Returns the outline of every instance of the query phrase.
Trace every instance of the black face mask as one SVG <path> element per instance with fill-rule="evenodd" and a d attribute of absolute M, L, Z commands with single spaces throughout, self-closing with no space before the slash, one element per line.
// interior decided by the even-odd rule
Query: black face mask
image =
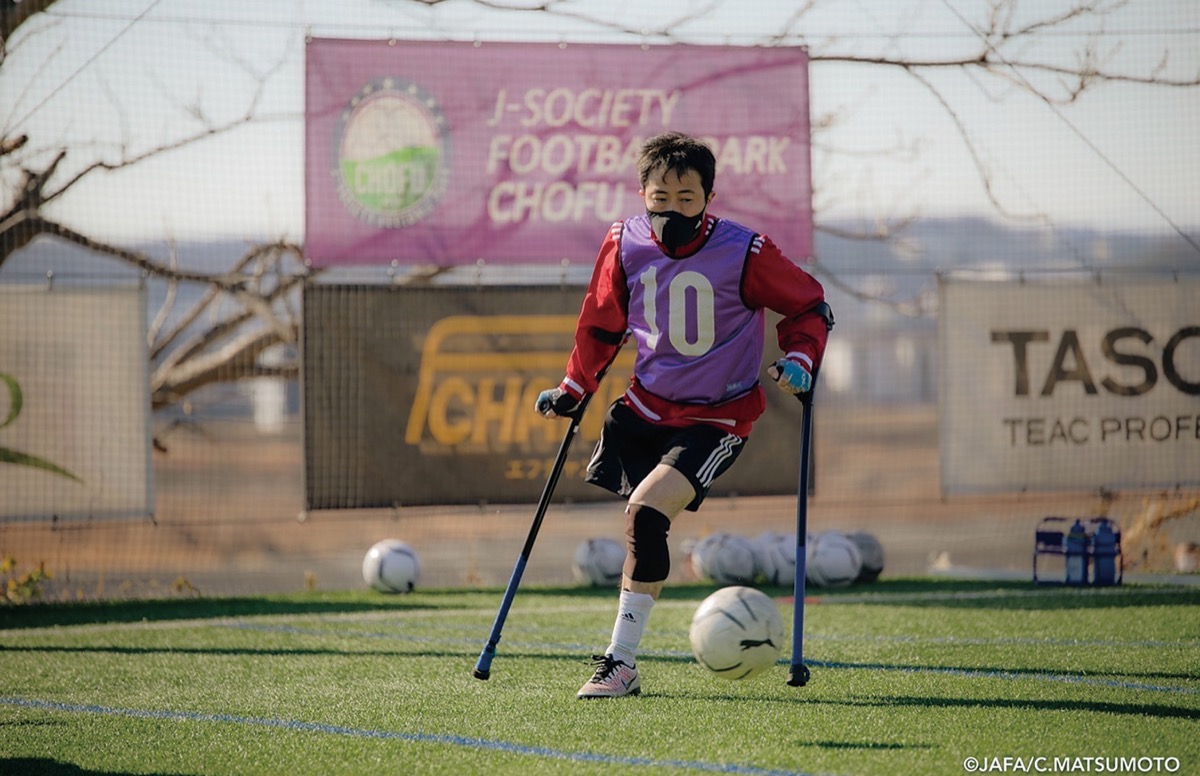
<path fill-rule="evenodd" d="M 647 210 L 652 230 L 661 245 L 672 251 L 676 250 L 694 239 L 704 218 L 704 211 L 690 218 L 674 211 L 654 212 Z"/>

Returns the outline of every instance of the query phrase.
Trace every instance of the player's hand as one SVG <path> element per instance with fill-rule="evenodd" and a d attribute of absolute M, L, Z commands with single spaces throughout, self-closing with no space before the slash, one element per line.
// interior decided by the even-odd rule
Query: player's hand
<path fill-rule="evenodd" d="M 540 392 L 535 403 L 535 408 L 538 413 L 548 418 L 563 417 L 571 417 L 579 408 L 581 400 L 575 397 L 562 386 Z"/>
<path fill-rule="evenodd" d="M 808 392 L 812 385 L 812 378 L 810 373 L 803 363 L 793 358 L 782 358 L 767 367 L 767 373 L 776 381 L 780 388 L 793 395 Z"/>

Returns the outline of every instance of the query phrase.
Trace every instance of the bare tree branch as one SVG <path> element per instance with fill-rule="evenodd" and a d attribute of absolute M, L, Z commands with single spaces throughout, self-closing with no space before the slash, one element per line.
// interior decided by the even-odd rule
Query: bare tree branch
<path fill-rule="evenodd" d="M 257 72 L 248 61 L 206 39 L 205 44 L 213 51 L 249 74 L 255 86 L 242 114 L 223 121 L 211 121 L 199 99 L 177 109 L 197 123 L 200 128 L 135 154 L 123 147 L 116 161 L 101 155 L 62 176 L 69 155 L 82 149 L 62 147 L 48 152 L 29 149 L 27 135 L 0 137 L 0 156 L 13 174 L 5 194 L 7 210 L 0 214 L 0 265 L 38 236 L 49 236 L 87 250 L 91 254 L 113 258 L 167 284 L 166 298 L 148 331 L 148 356 L 152 363 L 152 407 L 157 410 L 185 400 L 194 391 L 217 382 L 263 375 L 296 376 L 296 364 L 262 365 L 256 359 L 268 348 L 298 341 L 299 311 L 288 298 L 311 273 L 304 264 L 301 246 L 282 240 L 252 247 L 228 270 L 214 273 L 184 269 L 172 242 L 167 260 L 159 260 L 148 253 L 91 237 L 43 214 L 44 205 L 69 195 L 83 180 L 99 171 L 115 172 L 228 133 L 240 127 L 273 119 L 258 110 L 267 81 L 284 66 L 285 56 L 263 72 Z M 6 39 L 19 24 L 52 4 L 52 0 L 28 1 L 17 19 L 7 4 L 0 8 L 0 28 Z M 198 301 L 167 328 L 182 284 L 199 284 L 207 288 Z M 219 300 L 233 300 L 238 310 L 206 324 L 199 321 Z M 130 134 L 122 112 L 123 132 Z M 109 90 L 109 101 L 117 99 Z"/>
<path fill-rule="evenodd" d="M 39 216 L 24 216 L 23 221 L 35 235 L 53 236 L 93 252 L 118 259 L 151 275 L 177 281 L 208 283 L 221 290 L 231 292 L 241 288 L 245 279 L 226 273 L 216 274 L 179 269 L 165 265 L 144 252 L 125 248 L 89 237 L 66 226 Z M 10 231 L 6 223 L 0 225 L 2 233 Z"/>
<path fill-rule="evenodd" d="M 911 75 L 920 83 L 925 86 L 944 109 L 954 124 L 979 174 L 986 196 L 996 211 L 1008 218 L 1019 221 L 1033 221 L 1044 222 L 1048 220 L 1044 213 L 1016 213 L 1003 204 L 997 196 L 994 188 L 995 184 L 992 172 L 984 162 L 972 136 L 962 119 L 940 91 L 935 88 L 927 79 L 918 73 L 909 71 Z"/>
<path fill-rule="evenodd" d="M 904 317 L 915 318 L 924 317 L 930 313 L 929 296 L 923 289 L 908 300 L 896 300 L 877 294 L 865 292 L 844 280 L 822 263 L 811 266 L 812 273 L 821 280 L 824 285 L 837 289 L 857 300 L 881 305 Z"/>
<path fill-rule="evenodd" d="M 221 294 L 213 287 L 169 333 L 150 347 L 157 363 L 151 378 L 152 406 L 159 408 L 176 403 L 193 391 L 216 382 L 229 381 L 232 367 L 238 379 L 273 374 L 295 375 L 295 365 L 261 366 L 253 360 L 266 349 L 281 344 L 296 344 L 299 331 L 299 314 L 287 304 L 288 298 L 307 275 L 283 273 L 278 267 L 288 255 L 300 256 L 299 246 L 277 243 L 252 249 L 238 265 L 241 270 L 252 262 L 269 263 L 277 282 L 270 288 L 252 279 L 231 296 L 241 309 L 191 335 L 187 341 L 180 341 L 202 313 L 210 308 Z"/>
<path fill-rule="evenodd" d="M 172 279 L 166 279 L 166 298 L 148 327 L 147 340 L 147 347 L 151 349 L 150 356 L 153 361 L 155 354 L 154 345 L 167 321 L 168 315 L 176 300 L 179 288 L 179 281 Z M 178 260 L 175 242 L 172 240 L 168 246 L 170 267 L 173 269 L 178 267 Z"/>
<path fill-rule="evenodd" d="M 0 156 L 11 154 L 19 150 L 27 144 L 28 140 L 28 136 L 23 134 L 15 137 L 4 137 L 0 138 Z"/>
<path fill-rule="evenodd" d="M 1001 61 L 994 55 L 985 51 L 969 56 L 941 59 L 898 59 L 889 57 L 825 54 L 818 54 L 811 57 L 811 62 L 857 64 L 904 69 L 908 71 L 965 68 L 972 67 L 987 71 L 994 75 L 1003 76 L 1004 69 L 1013 68 L 1085 80 L 1088 86 L 1104 82 L 1121 83 L 1178 88 L 1192 88 L 1200 85 L 1200 75 L 1191 78 L 1167 77 L 1161 74 L 1161 65 L 1145 75 L 1115 72 L 1101 69 L 1092 58 L 1087 58 L 1075 67 L 1035 61 Z"/>
<path fill-rule="evenodd" d="M 243 71 L 254 85 L 240 114 L 216 119 L 206 110 L 203 91 L 183 97 L 160 85 L 161 96 L 188 120 L 185 131 L 145 150 L 135 150 L 129 141 L 102 149 L 78 145 L 35 149 L 18 126 L 0 131 L 0 265 L 40 235 L 50 236 L 124 263 L 166 284 L 166 298 L 149 329 L 147 347 L 152 367 L 152 404 L 157 410 L 186 400 L 196 390 L 226 380 L 266 375 L 295 377 L 296 363 L 262 364 L 260 357 L 269 348 L 297 343 L 300 314 L 296 290 L 313 273 L 304 264 L 301 246 L 284 240 L 253 246 L 219 273 L 188 270 L 172 243 L 165 259 L 90 237 L 45 214 L 45 205 L 64 202 L 80 183 L 101 173 L 115 173 L 251 125 L 289 116 L 267 116 L 260 112 L 265 88 L 289 60 L 285 55 L 266 68 L 257 68 L 210 25 L 198 38 L 211 54 Z M 795 4 L 777 33 L 763 36 L 762 45 L 809 45 L 813 65 L 840 64 L 904 71 L 934 97 L 963 141 L 991 206 L 1002 216 L 1017 220 L 1045 219 L 1042 214 L 1013 212 L 997 195 L 995 175 L 963 117 L 934 74 L 948 72 L 967 74 L 993 100 L 1021 90 L 1053 105 L 1070 103 L 1102 84 L 1126 84 L 1148 88 L 1191 89 L 1200 86 L 1200 75 L 1168 71 L 1168 49 L 1146 70 L 1119 65 L 1120 40 L 1105 33 L 1105 21 L 1129 0 L 1075 0 L 1062 10 L 1031 14 L 1015 0 L 990 0 L 981 20 L 960 19 L 973 35 L 953 57 L 909 56 L 903 29 L 884 37 L 875 53 L 859 53 L 846 45 L 862 39 L 833 35 L 815 44 L 806 26 L 813 13 L 831 0 L 804 0 Z M 636 39 L 684 40 L 691 24 L 713 13 L 724 0 L 705 0 L 692 4 L 684 17 L 658 18 L 650 28 L 569 0 L 471 0 L 480 9 L 582 22 L 599 31 L 622 33 Z M 825 235 L 863 240 L 896 241 L 917 216 L 916 210 L 905 212 L 892 203 L 874 203 L 879 211 L 866 215 L 866 228 L 856 231 L 817 220 L 816 228 Z M 880 156 L 912 162 L 919 150 L 916 142 L 898 137 L 894 146 L 861 150 L 842 148 L 826 138 L 846 116 L 835 110 L 813 120 L 813 148 L 825 157 Z M 905 315 L 927 315 L 931 302 L 924 291 L 908 301 L 862 291 L 818 263 L 814 268 L 825 281 L 854 297 L 879 303 Z M 55 0 L 28 0 L 15 4 L 0 2 L 0 65 L 14 30 Z M 1049 36 L 1079 36 L 1073 59 L 1047 59 L 1039 43 Z M 818 215 L 848 184 L 831 176 L 817 181 Z M 380 4 L 429 11 L 447 0 L 379 0 Z M 176 310 L 184 284 L 202 284 L 204 291 L 188 310 Z"/>
<path fill-rule="evenodd" d="M 215 349 L 201 353 L 168 371 L 156 370 L 151 381 L 151 407 L 156 410 L 179 403 L 183 398 L 206 386 L 227 380 L 230 374 L 237 374 L 240 379 L 269 376 L 295 378 L 298 372 L 297 366 L 280 366 L 266 367 L 259 364 L 257 359 L 264 351 L 278 343 L 275 333 L 268 331 L 250 331 Z"/>
<path fill-rule="evenodd" d="M 830 236 L 850 240 L 884 242 L 894 238 L 916 219 L 910 218 L 899 222 L 892 222 L 885 220 L 874 221 L 873 228 L 853 230 L 845 227 L 821 224 L 814 227 L 817 231 Z"/>
<path fill-rule="evenodd" d="M 299 245 L 280 241 L 251 248 L 231 269 L 224 277 L 241 278 L 235 288 L 251 287 L 252 292 L 235 293 L 234 298 L 245 299 L 253 293 L 261 295 L 266 302 L 273 302 L 281 298 L 286 299 L 286 293 L 302 280 L 312 275 L 306 271 L 298 270 L 294 273 L 287 273 L 280 267 L 288 255 L 295 257 L 298 266 L 302 265 L 302 249 Z M 223 294 L 235 287 L 225 287 L 211 282 L 202 297 L 166 332 L 150 340 L 150 356 L 153 361 L 159 359 L 165 351 L 174 347 L 180 339 Z M 267 261 L 274 265 L 278 279 L 275 288 L 264 291 L 254 276 L 246 274 L 246 267 L 253 263 Z M 225 335 L 232 326 L 245 324 L 253 317 L 243 314 L 236 319 L 230 319 L 219 325 L 212 327 L 212 338 L 216 339 Z M 170 294 L 159 313 L 158 318 L 165 321 L 173 300 Z M 284 341 L 295 342 L 295 332 L 290 330 Z M 196 345 L 189 350 L 183 347 L 176 360 L 184 354 L 195 351 Z M 179 283 L 178 278 L 171 278 L 172 283 Z M 298 320 L 299 315 L 293 315 L 293 320 Z"/>
<path fill-rule="evenodd" d="M 43 11 L 53 4 L 56 0 L 25 0 L 25 2 L 4 2 L 0 14 L 0 64 L 2 64 L 10 50 L 9 41 L 14 31 L 33 16 Z"/>

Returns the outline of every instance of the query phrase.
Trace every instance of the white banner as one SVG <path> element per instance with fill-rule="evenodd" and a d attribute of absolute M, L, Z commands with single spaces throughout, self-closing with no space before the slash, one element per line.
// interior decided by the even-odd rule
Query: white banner
<path fill-rule="evenodd" d="M 998 282 L 942 279 L 939 289 L 939 405 L 942 490 L 949 493 L 1193 486 L 1200 483 L 1200 277 L 1183 279 L 1109 278 L 1082 281 Z"/>
<path fill-rule="evenodd" d="M 0 286 L 0 518 L 132 517 L 152 514 L 152 459 L 146 341 L 146 300 L 143 288 L 57 288 Z"/>

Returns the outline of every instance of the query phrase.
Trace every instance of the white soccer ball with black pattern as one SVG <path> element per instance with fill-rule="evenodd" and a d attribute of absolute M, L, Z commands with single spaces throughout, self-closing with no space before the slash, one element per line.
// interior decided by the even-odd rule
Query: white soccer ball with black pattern
<path fill-rule="evenodd" d="M 773 550 L 775 544 L 784 540 L 785 534 L 776 531 L 768 530 L 752 538 L 751 541 L 754 557 L 756 579 L 762 580 L 766 584 L 774 584 L 777 577 L 777 565 Z"/>
<path fill-rule="evenodd" d="M 420 560 L 415 550 L 407 543 L 397 539 L 384 539 L 374 544 L 368 551 L 363 559 L 362 570 L 364 582 L 373 589 L 385 593 L 409 593 L 414 589 L 419 579 L 420 571 Z"/>
<path fill-rule="evenodd" d="M 694 572 L 702 579 L 711 581 L 719 585 L 746 585 L 753 584 L 756 574 L 755 555 L 751 540 L 744 536 L 723 532 L 718 532 L 707 536 L 694 546 L 691 556 L 691 564 Z"/>
<path fill-rule="evenodd" d="M 624 546 L 617 541 L 607 538 L 590 538 L 578 544 L 574 553 L 572 564 L 572 573 L 577 582 L 594 586 L 611 586 L 620 582 L 626 553 Z"/>
<path fill-rule="evenodd" d="M 866 531 L 856 531 L 847 535 L 858 547 L 862 562 L 860 572 L 857 578 L 858 582 L 875 582 L 879 577 L 884 567 L 884 552 L 881 544 L 876 536 Z"/>
<path fill-rule="evenodd" d="M 772 599 L 760 590 L 744 586 L 731 586 L 722 588 L 706 598 L 696 610 L 690 626 L 689 637 L 694 656 L 701 665 L 721 678 L 732 680 L 748 679 L 762 673 L 779 660 L 784 639 L 784 625 L 780 611 Z"/>
<path fill-rule="evenodd" d="M 775 586 L 790 586 L 794 584 L 796 561 L 796 534 L 766 531 L 753 539 L 756 561 L 756 572 L 765 584 Z M 806 560 L 810 554 L 811 542 L 812 538 L 810 534 L 806 539 Z"/>
<path fill-rule="evenodd" d="M 856 581 L 862 568 L 862 558 L 858 547 L 846 534 L 839 531 L 830 530 L 818 534 L 814 539 L 812 552 L 807 561 L 806 570 L 807 580 L 819 587 L 838 587 L 848 585 Z"/>

